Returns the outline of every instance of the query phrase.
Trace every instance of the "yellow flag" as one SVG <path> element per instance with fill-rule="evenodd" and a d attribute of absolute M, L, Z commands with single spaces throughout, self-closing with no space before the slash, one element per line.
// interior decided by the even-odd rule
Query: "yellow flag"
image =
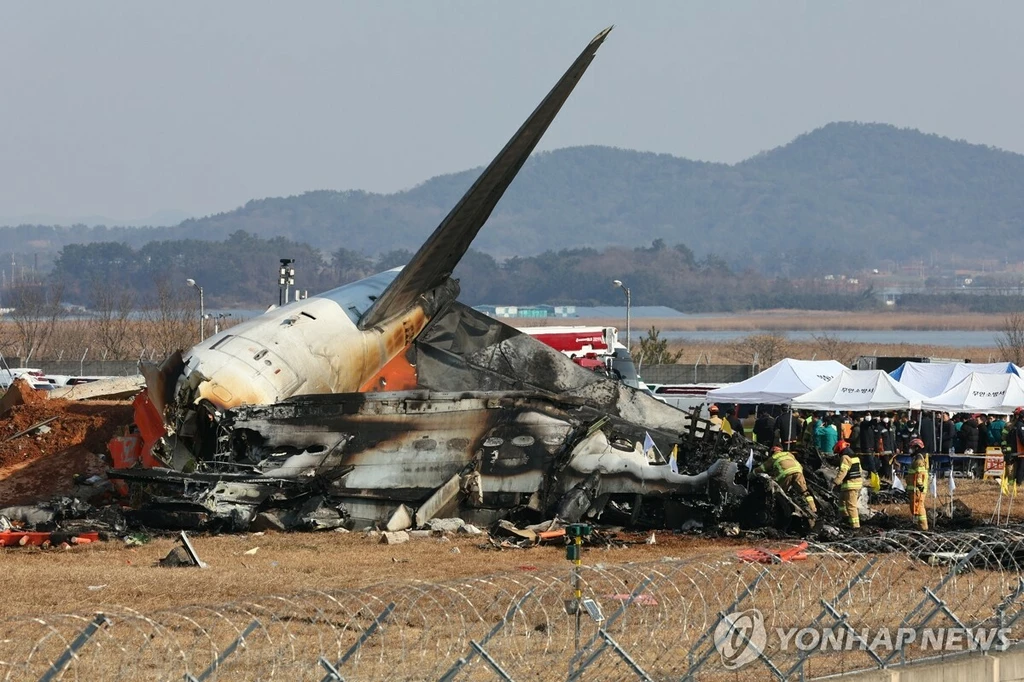
<path fill-rule="evenodd" d="M 875 472 L 871 472 L 870 477 L 870 485 L 872 489 L 876 492 L 880 491 L 880 479 L 878 473 Z"/>
<path fill-rule="evenodd" d="M 721 431 L 729 435 L 733 435 L 734 431 L 728 419 L 726 418 L 722 418 L 721 423 Z"/>

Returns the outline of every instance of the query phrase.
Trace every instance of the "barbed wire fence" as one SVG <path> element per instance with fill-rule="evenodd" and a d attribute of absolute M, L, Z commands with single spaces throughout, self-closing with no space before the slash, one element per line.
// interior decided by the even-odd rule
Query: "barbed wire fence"
<path fill-rule="evenodd" d="M 1012 645 L 1024 625 L 1024 587 L 1017 560 L 1024 557 L 1024 532 L 1012 529 L 987 529 L 981 532 L 934 535 L 910 532 L 809 547 L 785 563 L 771 563 L 774 555 L 715 550 L 694 559 L 666 558 L 655 563 L 585 565 L 581 570 L 583 595 L 598 607 L 581 619 L 578 650 L 575 618 L 566 614 L 565 603 L 572 595 L 570 568 L 532 570 L 436 583 L 383 584 L 361 589 L 268 596 L 216 606 L 196 605 L 145 614 L 125 607 L 94 613 L 19 617 L 0 622 L 0 680 L 330 680 L 695 679 L 807 679 L 854 671 L 896 666 L 926 658 L 964 655 L 958 651 L 873 646 L 869 632 L 879 628 L 1005 628 Z M 786 645 L 781 634 L 804 629 L 844 631 L 853 645 L 836 650 L 794 646 L 792 633 Z M 765 641 L 747 650 L 752 631 L 738 627 L 737 615 L 757 611 L 767 634 Z M 747 652 L 746 666 L 726 653 Z"/>

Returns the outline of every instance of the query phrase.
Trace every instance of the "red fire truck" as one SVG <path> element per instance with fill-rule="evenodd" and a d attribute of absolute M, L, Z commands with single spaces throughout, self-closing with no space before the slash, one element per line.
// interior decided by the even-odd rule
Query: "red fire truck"
<path fill-rule="evenodd" d="M 561 352 L 582 367 L 607 374 L 634 388 L 641 388 L 631 355 L 626 347 L 617 341 L 617 328 L 608 326 L 546 326 L 544 327 L 519 327 L 520 331 L 528 334 L 547 345 Z"/>

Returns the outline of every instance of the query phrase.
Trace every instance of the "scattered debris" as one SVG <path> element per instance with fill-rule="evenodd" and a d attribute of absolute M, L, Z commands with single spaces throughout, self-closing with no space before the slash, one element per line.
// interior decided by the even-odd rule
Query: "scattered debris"
<path fill-rule="evenodd" d="M 157 562 L 162 567 L 174 568 L 179 567 L 193 567 L 194 565 L 185 549 L 181 546 L 174 546 L 166 556 Z"/>
<path fill-rule="evenodd" d="M 244 552 L 243 554 L 246 555 L 255 555 L 259 549 L 259 547 L 258 546 Z"/>
<path fill-rule="evenodd" d="M 491 529 L 491 536 L 495 539 L 510 539 L 516 544 L 520 546 L 527 546 L 537 544 L 539 538 L 537 533 L 531 530 L 517 528 L 512 522 L 503 519 L 498 521 Z"/>
<path fill-rule="evenodd" d="M 94 532 L 75 535 L 58 532 L 50 532 L 7 530 L 0 533 L 0 547 L 29 546 L 35 546 L 46 547 L 65 543 L 70 548 L 71 544 L 82 545 L 100 541 L 99 533 Z"/>
<path fill-rule="evenodd" d="M 43 435 L 50 433 L 53 430 L 46 426 L 46 425 L 56 420 L 57 416 L 53 416 L 46 419 L 18 432 L 8 437 L 4 442 L 9 442 L 27 434 L 37 431 Z"/>
<path fill-rule="evenodd" d="M 392 532 L 386 531 L 380 534 L 381 535 L 380 544 L 394 545 L 408 542 L 411 539 L 407 531 L 396 531 Z"/>
<path fill-rule="evenodd" d="M 400 504 L 388 520 L 385 527 L 386 531 L 395 531 L 406 530 L 412 527 L 413 523 L 413 515 L 410 509 L 405 504 Z"/>
<path fill-rule="evenodd" d="M 808 556 L 806 551 L 808 547 L 808 542 L 802 542 L 795 546 L 783 549 L 768 549 L 752 548 L 740 551 L 737 555 L 741 561 L 755 563 L 772 564 L 783 563 L 801 560 L 806 560 Z"/>
<path fill-rule="evenodd" d="M 167 567 L 190 567 L 207 568 L 207 564 L 200 560 L 184 530 L 179 533 L 179 539 L 180 545 L 175 546 L 165 557 L 158 562 L 160 566 Z"/>
<path fill-rule="evenodd" d="M 124 537 L 123 540 L 126 547 L 137 547 L 142 546 L 150 542 L 151 538 L 149 535 L 142 533 L 133 533 Z"/>

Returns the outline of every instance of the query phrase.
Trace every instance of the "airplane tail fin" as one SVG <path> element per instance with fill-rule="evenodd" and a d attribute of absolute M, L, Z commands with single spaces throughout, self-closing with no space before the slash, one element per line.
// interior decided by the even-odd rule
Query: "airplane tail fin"
<path fill-rule="evenodd" d="M 609 27 L 598 34 L 587 46 L 544 99 L 412 258 L 410 262 L 359 320 L 359 327 L 366 330 L 411 307 L 419 296 L 439 286 L 450 276 L 511 182 L 519 171 L 592 61 L 598 49 L 613 28 Z"/>

